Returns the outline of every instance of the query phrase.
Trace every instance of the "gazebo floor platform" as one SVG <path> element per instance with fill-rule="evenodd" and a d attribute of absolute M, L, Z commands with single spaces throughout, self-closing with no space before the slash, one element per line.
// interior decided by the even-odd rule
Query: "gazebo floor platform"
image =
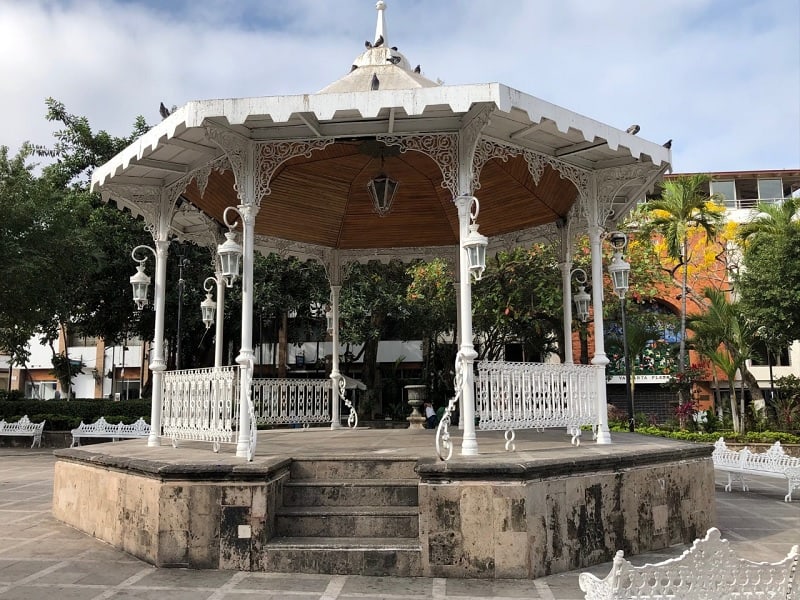
<path fill-rule="evenodd" d="M 56 518 L 157 566 L 239 570 L 442 577 L 531 578 L 582 568 L 610 560 L 619 548 L 628 556 L 693 541 L 715 523 L 712 446 L 624 433 L 612 433 L 612 445 L 596 445 L 588 434 L 579 447 L 571 446 L 565 430 L 517 431 L 516 452 L 505 452 L 503 432 L 477 432 L 479 455 L 460 456 L 460 430 L 453 431 L 454 455 L 446 464 L 435 457 L 433 430 L 311 428 L 259 431 L 258 450 L 252 463 L 235 456 L 231 445 L 214 454 L 209 444 L 183 443 L 175 449 L 165 439 L 160 447 L 149 447 L 140 439 L 56 451 L 53 511 Z"/>

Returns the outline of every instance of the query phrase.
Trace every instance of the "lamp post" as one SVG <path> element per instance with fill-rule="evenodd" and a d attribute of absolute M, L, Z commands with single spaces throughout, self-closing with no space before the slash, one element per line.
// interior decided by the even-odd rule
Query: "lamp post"
<path fill-rule="evenodd" d="M 627 245 L 627 236 L 621 232 L 612 232 L 609 237 L 614 253 L 608 269 L 611 276 L 614 289 L 620 299 L 625 374 L 626 394 L 628 411 L 629 431 L 634 433 L 635 425 L 633 399 L 631 385 L 631 371 L 626 328 L 626 295 L 629 285 L 630 264 L 623 259 L 623 252 Z"/>
<path fill-rule="evenodd" d="M 180 245 L 177 253 L 179 270 L 178 291 L 177 328 L 176 337 L 176 355 L 175 366 L 176 370 L 180 370 L 181 366 L 181 332 L 182 310 L 182 305 L 185 283 L 183 276 L 183 271 L 184 267 L 188 267 L 190 263 L 189 259 L 185 257 L 185 249 Z"/>

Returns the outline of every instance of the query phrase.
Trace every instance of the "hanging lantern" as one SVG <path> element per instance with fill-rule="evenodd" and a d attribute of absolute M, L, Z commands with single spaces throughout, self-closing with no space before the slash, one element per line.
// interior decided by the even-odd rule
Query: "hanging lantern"
<path fill-rule="evenodd" d="M 392 179 L 384 173 L 381 174 L 369 181 L 367 187 L 373 202 L 374 211 L 381 217 L 385 216 L 391 209 L 394 197 L 399 186 L 398 182 Z"/>
<path fill-rule="evenodd" d="M 137 271 L 134 275 L 130 277 L 130 281 L 133 291 L 133 298 L 138 310 L 142 310 L 148 303 L 148 290 L 151 280 L 151 279 L 144 271 L 144 264 L 142 260 L 137 267 Z"/>
<path fill-rule="evenodd" d="M 582 285 L 573 298 L 576 310 L 576 314 L 579 320 L 584 323 L 588 322 L 589 316 L 590 296 L 586 291 Z"/>
<path fill-rule="evenodd" d="M 611 276 L 614 289 L 618 296 L 622 298 L 626 295 L 629 285 L 630 264 L 623 260 L 622 255 L 622 250 L 620 249 L 615 251 L 608 269 Z"/>
<path fill-rule="evenodd" d="M 469 271 L 475 281 L 480 280 L 485 269 L 486 261 L 486 248 L 488 244 L 488 238 L 479 233 L 477 223 L 473 222 L 469 227 L 469 232 L 462 245 L 466 251 Z"/>
<path fill-rule="evenodd" d="M 207 293 L 206 299 L 200 303 L 202 321 L 208 330 L 215 320 L 216 302 L 211 298 L 211 293 Z"/>
<path fill-rule="evenodd" d="M 334 316 L 333 312 L 329 306 L 325 312 L 326 323 L 327 325 L 327 330 L 329 334 L 333 334 L 334 328 Z"/>
<path fill-rule="evenodd" d="M 225 280 L 227 287 L 232 287 L 234 280 L 238 277 L 240 260 L 242 256 L 242 247 L 235 241 L 236 234 L 232 230 L 225 233 L 226 241 L 219 245 L 217 250 L 220 260 L 221 275 Z"/>

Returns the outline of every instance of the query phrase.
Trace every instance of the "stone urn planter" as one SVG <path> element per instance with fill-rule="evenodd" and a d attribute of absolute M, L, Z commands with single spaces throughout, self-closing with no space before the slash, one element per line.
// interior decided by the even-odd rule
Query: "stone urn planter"
<path fill-rule="evenodd" d="M 425 416 L 419 410 L 425 402 L 427 395 L 427 390 L 425 385 L 409 385 L 404 388 L 407 391 L 408 403 L 412 408 L 411 414 L 407 419 L 409 422 L 409 429 L 424 429 L 426 420 Z"/>

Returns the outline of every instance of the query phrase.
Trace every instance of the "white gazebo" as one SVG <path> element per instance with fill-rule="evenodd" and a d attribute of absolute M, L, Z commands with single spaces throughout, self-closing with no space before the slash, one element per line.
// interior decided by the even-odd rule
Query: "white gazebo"
<path fill-rule="evenodd" d="M 670 167 L 670 149 L 497 83 L 445 86 L 426 79 L 392 44 L 385 21 L 386 2 L 378 1 L 376 35 L 341 78 L 315 94 L 193 101 L 178 109 L 93 174 L 92 189 L 144 218 L 154 239 L 156 324 L 150 366 L 153 373 L 152 432 L 148 444 L 158 446 L 160 437 L 236 443 L 237 456 L 253 457 L 258 407 L 273 401 L 259 400 L 252 379 L 253 256 L 255 251 L 316 260 L 325 265 L 331 286 L 333 357 L 331 379 L 322 390 L 303 391 L 300 401 L 317 422 L 330 421 L 333 428 L 342 427 L 337 396 L 345 397 L 338 362 L 338 305 L 342 266 L 352 261 L 446 257 L 459 265 L 458 397 L 463 425 L 461 454 L 477 454 L 470 270 L 464 245 L 477 224 L 488 239 L 488 253 L 541 240 L 559 241 L 563 276 L 566 364 L 547 367 L 550 380 L 557 376 L 566 412 L 575 396 L 592 403 L 597 443 L 610 443 L 606 414 L 602 303 L 603 268 L 601 246 L 604 235 Z M 166 261 L 170 240 L 178 237 L 216 248 L 225 233 L 242 251 L 242 338 L 236 366 L 166 373 L 163 338 Z M 573 239 L 584 231 L 590 238 L 594 344 L 590 382 L 574 380 L 570 346 L 572 317 L 570 297 Z M 543 415 L 537 422 L 527 413 L 515 424 L 564 426 L 565 422 Z M 218 260 L 217 312 L 221 314 L 225 274 Z M 489 411 L 499 409 L 488 387 L 480 394 Z M 499 415 L 497 427 L 509 425 L 508 415 Z M 446 427 L 439 433 L 445 446 L 449 443 Z"/>

